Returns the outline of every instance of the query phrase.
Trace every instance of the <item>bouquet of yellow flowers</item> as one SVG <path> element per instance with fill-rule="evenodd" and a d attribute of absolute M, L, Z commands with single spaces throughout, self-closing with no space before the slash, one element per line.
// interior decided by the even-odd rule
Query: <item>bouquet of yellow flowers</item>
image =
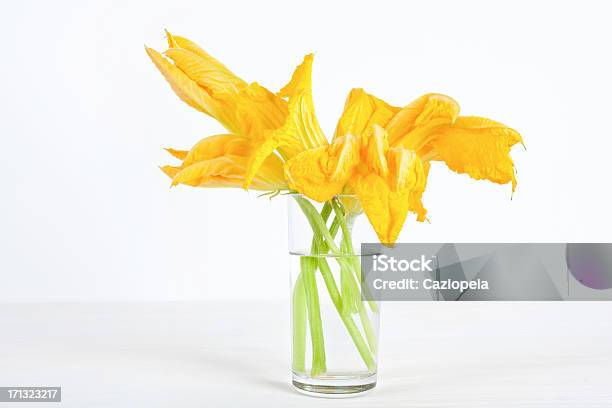
<path fill-rule="evenodd" d="M 371 322 L 359 295 L 359 265 L 351 257 L 357 256 L 350 238 L 350 219 L 359 213 L 364 212 L 382 244 L 391 245 L 395 243 L 409 212 L 415 213 L 418 221 L 425 221 L 427 212 L 422 202 L 431 161 L 443 161 L 452 171 L 501 184 L 512 183 L 512 191 L 516 186 L 515 169 L 509 153 L 512 147 L 523 140 L 517 131 L 490 119 L 474 116 L 460 116 L 458 103 L 449 96 L 434 93 L 424 95 L 402 107 L 393 106 L 359 88 L 350 91 L 331 141 L 326 137 L 317 120 L 311 88 L 312 54 L 306 55 L 286 85 L 276 93 L 255 82 L 247 83 L 189 39 L 167 33 L 168 49 L 162 54 L 146 46 L 146 52 L 180 99 L 193 108 L 217 120 L 228 132 L 201 139 L 189 150 L 166 150 L 182 162 L 178 165 L 161 167 L 175 185 L 182 184 L 194 187 L 230 187 L 260 190 L 271 196 L 281 193 L 300 193 L 293 196 L 312 228 L 312 254 L 336 256 L 342 279 L 338 290 L 325 257 L 302 257 L 300 273 L 295 282 L 292 305 L 294 321 L 293 372 L 304 373 L 305 333 L 304 326 L 308 320 L 312 342 L 311 378 L 319 378 L 327 372 L 315 272 L 320 271 L 333 303 L 365 365 L 370 372 L 375 370 L 376 341 Z M 353 313 L 362 322 L 362 329 L 356 328 Z M 331 226 L 326 223 L 332 212 L 336 215 Z M 378 313 L 375 302 L 370 303 L 371 312 Z M 340 243 L 334 241 L 339 229 L 342 235 Z M 313 203 L 324 203 L 320 212 Z"/>

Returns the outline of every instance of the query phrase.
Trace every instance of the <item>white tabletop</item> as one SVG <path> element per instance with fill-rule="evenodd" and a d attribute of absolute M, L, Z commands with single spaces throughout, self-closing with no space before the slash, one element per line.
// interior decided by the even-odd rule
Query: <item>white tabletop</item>
<path fill-rule="evenodd" d="M 308 397 L 294 392 L 289 384 L 289 316 L 287 302 L 218 302 L 146 303 L 0 304 L 0 386 L 62 386 L 62 407 L 278 407 L 323 406 L 346 407 L 612 407 L 612 302 L 468 303 L 386 303 L 383 309 L 378 387 L 370 395 L 344 400 L 331 400 Z M 33 403 L 19 403 L 19 408 Z"/>

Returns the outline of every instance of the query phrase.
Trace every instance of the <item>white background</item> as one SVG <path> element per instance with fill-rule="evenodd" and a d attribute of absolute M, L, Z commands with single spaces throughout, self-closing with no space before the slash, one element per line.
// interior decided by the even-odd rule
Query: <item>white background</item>
<path fill-rule="evenodd" d="M 315 52 L 314 93 L 318 117 L 328 134 L 332 132 L 350 88 L 361 87 L 395 105 L 403 105 L 426 92 L 445 92 L 459 101 L 463 113 L 489 117 L 514 127 L 523 134 L 528 150 L 517 147 L 513 152 L 520 184 L 511 202 L 510 187 L 478 182 L 448 171 L 442 163 L 433 166 L 425 199 L 432 224 L 407 223 L 400 240 L 445 242 L 464 241 L 611 241 L 610 151 L 611 27 L 607 2 L 454 2 L 328 1 L 323 3 L 275 1 L 21 1 L 3 5 L 0 20 L 2 34 L 0 153 L 0 301 L 65 301 L 174 300 L 221 298 L 283 298 L 287 296 L 286 211 L 283 197 L 271 202 L 240 191 L 169 189 L 169 181 L 155 166 L 173 162 L 161 147 L 188 148 L 201 138 L 221 131 L 219 124 L 179 102 L 147 57 L 142 43 L 163 51 L 165 44 L 163 27 L 194 40 L 248 81 L 257 81 L 275 91 L 284 84 L 305 53 Z"/>

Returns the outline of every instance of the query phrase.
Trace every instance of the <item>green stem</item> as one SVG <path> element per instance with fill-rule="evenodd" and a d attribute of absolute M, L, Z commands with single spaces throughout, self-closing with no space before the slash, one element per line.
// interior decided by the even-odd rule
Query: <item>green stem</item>
<path fill-rule="evenodd" d="M 347 299 L 342 299 L 338 290 L 331 271 L 325 258 L 319 256 L 318 261 L 318 265 L 331 298 L 357 349 L 369 370 L 374 370 L 376 365 L 372 355 L 360 332 L 350 314 L 344 310 L 343 305 L 347 300 L 354 298 L 354 294 L 346 293 Z M 313 240 L 318 248 L 322 248 L 327 247 L 335 255 L 342 255 L 334 241 L 333 236 L 327 228 L 325 220 L 321 216 L 313 205 L 307 200 L 301 197 L 294 197 L 306 216 L 313 231 Z M 336 258 L 342 270 L 349 271 L 352 266 L 342 256 Z M 368 337 L 374 338 L 370 323 L 369 330 L 364 327 L 364 331 Z M 342 227 L 343 217 L 339 220 L 341 228 Z M 351 285 L 345 287 L 352 290 Z M 316 243 L 318 237 L 320 242 Z M 337 214 L 336 219 L 340 219 Z M 313 347 L 315 341 L 313 337 Z M 368 330 L 371 334 L 368 336 Z"/>
<path fill-rule="evenodd" d="M 366 309 L 362 301 L 358 301 L 357 304 L 358 311 L 360 318 L 366 337 L 369 346 L 372 353 L 376 353 L 377 347 L 377 339 L 373 329 L 371 321 L 369 317 Z"/>
<path fill-rule="evenodd" d="M 340 252 L 334 241 L 334 240 L 323 219 L 314 206 L 309 201 L 302 197 L 296 196 L 295 199 L 307 218 L 314 234 L 318 234 L 322 236 L 331 252 L 338 255 Z"/>
<path fill-rule="evenodd" d="M 346 314 L 350 314 L 356 311 L 356 306 L 355 299 L 350 282 L 352 279 L 351 272 L 345 268 L 341 266 L 340 275 L 340 285 L 342 297 L 342 312 Z"/>
<path fill-rule="evenodd" d="M 312 351 L 312 362 L 311 375 L 315 377 L 326 371 L 326 362 L 324 341 L 320 308 L 315 272 L 317 267 L 316 257 L 302 256 L 300 260 L 303 279 L 306 296 L 306 301 L 308 313 L 308 320 L 310 328 Z"/>
<path fill-rule="evenodd" d="M 326 362 L 322 323 L 320 317 L 320 309 L 318 299 L 318 291 L 316 285 L 316 277 L 313 279 L 311 275 L 316 274 L 317 264 L 316 259 L 304 257 L 300 259 L 301 271 L 295 283 L 293 295 L 293 367 L 296 372 L 305 372 L 305 363 L 307 315 L 307 309 L 309 306 L 311 310 L 308 314 L 311 327 L 312 360 L 311 375 L 315 376 L 325 371 L 326 366 Z M 326 202 L 321 212 L 321 216 L 326 222 L 333 209 L 330 204 Z M 318 253 L 318 240 L 313 237 L 311 248 L 311 254 Z M 304 286 L 304 278 L 309 282 L 308 295 Z"/>
<path fill-rule="evenodd" d="M 293 356 L 292 360 L 293 364 L 293 370 L 300 373 L 305 372 L 305 344 L 307 321 L 306 298 L 303 280 L 303 276 L 301 273 L 296 280 L 292 296 L 292 313 L 293 317 L 292 321 L 293 327 Z"/>
<path fill-rule="evenodd" d="M 350 315 L 342 311 L 342 300 L 331 271 L 326 259 L 322 257 L 318 259 L 320 269 L 329 294 L 335 306 L 357 349 L 364 362 L 369 370 L 374 371 L 376 368 L 376 363 L 358 328 Z"/>
<path fill-rule="evenodd" d="M 371 321 L 361 298 L 361 293 L 359 289 L 360 281 L 360 266 L 359 261 L 354 254 L 354 249 L 351 234 L 351 229 L 346 221 L 346 214 L 341 204 L 337 198 L 334 198 L 332 202 L 333 209 L 336 214 L 336 219 L 340 219 L 340 224 L 343 232 L 342 245 L 343 250 L 350 256 L 354 273 L 355 276 L 346 271 L 346 280 L 342 280 L 343 298 L 346 303 L 347 298 L 344 294 L 345 292 L 351 295 L 351 304 L 355 305 L 367 339 L 370 349 L 375 354 L 377 347 L 376 337 L 373 330 Z M 353 277 L 358 279 L 357 283 Z"/>
<path fill-rule="evenodd" d="M 332 207 L 335 213 L 336 213 L 336 217 L 340 219 L 340 226 L 342 230 L 343 234 L 343 239 L 346 243 L 347 248 L 351 254 L 354 253 L 353 245 L 352 241 L 351 232 L 346 221 L 346 215 L 342 205 L 336 197 L 332 201 Z"/>
<path fill-rule="evenodd" d="M 343 232 L 343 248 L 347 254 L 352 255 L 348 258 L 352 266 L 351 268 L 357 280 L 358 284 L 366 294 L 370 308 L 374 313 L 378 313 L 378 306 L 374 300 L 372 300 L 372 296 L 368 296 L 367 287 L 361 285 L 361 267 L 359 259 L 355 256 L 351 233 L 351 229 L 348 225 L 345 212 L 342 205 L 338 199 L 334 198 L 332 201 L 332 205 L 333 209 L 336 214 L 334 221 L 339 220 L 339 222 Z M 355 303 L 359 303 L 357 299 Z M 362 295 L 358 290 L 360 296 Z"/>

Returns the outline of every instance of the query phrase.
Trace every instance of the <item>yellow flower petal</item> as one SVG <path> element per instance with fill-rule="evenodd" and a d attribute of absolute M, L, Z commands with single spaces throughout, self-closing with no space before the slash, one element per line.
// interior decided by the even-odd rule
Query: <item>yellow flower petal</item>
<path fill-rule="evenodd" d="M 242 89 L 248 85 L 245 82 L 237 77 L 223 66 L 220 66 L 187 50 L 179 48 L 170 48 L 164 53 L 167 57 L 174 61 L 175 66 L 182 70 L 185 74 L 216 98 L 232 98 Z"/>
<path fill-rule="evenodd" d="M 183 184 L 195 187 L 232 187 L 237 188 L 241 187 L 243 182 L 247 161 L 247 157 L 232 155 L 227 155 L 211 159 L 197 162 L 186 167 L 177 173 L 173 178 L 172 185 Z M 252 182 L 252 189 L 269 191 L 271 190 L 286 189 L 286 185 L 283 179 L 282 172 L 283 163 L 275 156 L 270 156 L 264 162 L 259 171 L 254 178 Z"/>
<path fill-rule="evenodd" d="M 360 139 L 352 135 L 347 135 L 337 139 L 330 145 L 326 147 L 328 160 L 325 164 L 330 181 L 346 183 L 353 173 L 354 168 L 358 165 L 360 156 Z"/>
<path fill-rule="evenodd" d="M 165 150 L 169 153 L 174 157 L 180 160 L 184 160 L 188 153 L 188 151 L 182 150 L 177 150 L 170 148 L 166 148 L 163 150 Z"/>
<path fill-rule="evenodd" d="M 398 147 L 390 148 L 387 154 L 391 176 L 389 180 L 392 190 L 397 191 L 407 189 L 411 190 L 417 185 L 418 179 L 418 174 L 421 170 L 416 170 L 421 166 L 421 162 L 418 158 L 415 153 L 407 149 Z"/>
<path fill-rule="evenodd" d="M 485 118 L 473 117 L 459 117 L 453 125 L 446 126 L 439 128 L 430 136 L 431 154 L 431 159 L 444 161 L 450 169 L 459 173 L 466 173 L 475 179 L 486 179 L 502 185 L 512 181 L 512 189 L 515 190 L 516 184 L 514 165 L 509 153 L 512 147 L 518 143 L 522 143 L 522 138 L 518 132 L 500 123 Z"/>
<path fill-rule="evenodd" d="M 366 170 L 360 169 L 350 183 L 361 203 L 364 211 L 382 243 L 390 245 L 394 244 L 402 228 L 409 211 L 417 212 L 418 218 L 424 219 L 425 211 L 420 200 L 425 187 L 427 174 L 422 162 L 414 152 L 401 147 L 395 147 L 385 150 L 385 160 L 388 169 L 384 172 L 371 168 Z M 376 126 L 374 133 L 379 140 L 385 140 L 386 136 L 380 127 Z M 376 158 L 380 155 L 379 150 L 367 149 L 361 151 L 368 155 L 375 154 Z M 366 162 L 372 160 L 365 158 Z"/>
<path fill-rule="evenodd" d="M 251 153 L 247 165 L 246 175 L 243 184 L 243 188 L 247 189 L 249 188 L 254 177 L 257 172 L 267 158 L 274 154 L 274 150 L 278 148 L 279 143 L 278 139 L 268 136 L 274 131 L 268 131 L 263 133 L 263 137 L 251 142 Z"/>
<path fill-rule="evenodd" d="M 182 100 L 190 106 L 204 113 L 209 114 L 211 98 L 209 94 L 201 88 L 185 74 L 177 68 L 159 53 L 151 48 L 145 47 L 147 53 L 153 62 L 169 83 L 171 87 L 177 95 Z"/>
<path fill-rule="evenodd" d="M 383 128 L 377 125 L 374 125 L 374 132 L 367 132 L 362 137 L 362 152 L 361 157 L 370 170 L 375 172 L 385 178 L 388 177 L 389 171 L 386 156 L 389 147 L 387 139 L 387 135 Z"/>
<path fill-rule="evenodd" d="M 280 149 L 284 157 L 290 158 L 307 149 L 314 148 L 327 145 L 328 143 L 323 134 L 316 118 L 311 96 L 305 92 L 301 92 L 289 99 L 289 113 L 285 124 L 280 128 L 276 129 L 270 137 L 278 138 Z"/>
<path fill-rule="evenodd" d="M 303 91 L 311 92 L 312 83 L 312 65 L 314 57 L 313 54 L 309 54 L 304 57 L 302 63 L 295 69 L 290 80 L 277 94 L 280 97 L 289 98 Z"/>
<path fill-rule="evenodd" d="M 459 105 L 451 98 L 445 95 L 439 94 L 427 94 L 422 96 L 405 107 L 401 109 L 385 127 L 389 136 L 389 143 L 392 147 L 400 145 L 414 151 L 418 152 L 427 142 L 427 137 L 432 130 L 439 126 L 450 124 L 454 122 L 459 112 Z"/>
<path fill-rule="evenodd" d="M 283 125 L 287 117 L 287 102 L 256 83 L 249 85 L 194 43 L 182 37 L 174 36 L 168 33 L 169 48 L 165 54 L 169 59 L 165 58 L 153 50 L 146 50 L 170 83 L 177 94 L 186 102 L 197 109 L 215 118 L 232 133 L 251 137 L 255 135 L 259 137 L 267 129 L 276 129 Z"/>
<path fill-rule="evenodd" d="M 291 157 L 300 152 L 306 149 L 327 145 L 328 143 L 316 117 L 312 95 L 312 72 L 313 54 L 305 55 L 303 62 L 295 70 L 289 83 L 279 91 L 278 96 L 290 98 L 288 106 L 289 112 L 288 118 L 283 127 L 276 132 L 281 141 L 281 147 L 287 152 L 287 156 Z"/>
<path fill-rule="evenodd" d="M 212 57 L 205 51 L 194 42 L 188 39 L 181 36 L 176 35 L 172 35 L 168 30 L 165 30 L 168 42 L 168 48 L 180 48 L 188 50 L 202 57 L 207 59 L 221 67 L 225 67 L 221 63 Z"/>
<path fill-rule="evenodd" d="M 390 190 L 386 179 L 375 173 L 364 173 L 356 176 L 351 182 L 351 186 L 358 198 L 365 213 L 378 236 L 381 243 L 388 243 L 392 241 L 389 235 L 390 227 L 390 219 L 389 198 Z"/>
<path fill-rule="evenodd" d="M 330 145 L 307 150 L 294 157 L 285 163 L 285 173 L 290 188 L 300 192 L 312 199 L 321 202 L 328 201 L 336 195 L 341 194 L 348 181 L 352 176 L 359 161 L 359 155 L 360 145 L 358 136 L 347 135 L 337 139 Z"/>
<path fill-rule="evenodd" d="M 417 221 L 424 222 L 427 211 L 422 204 L 422 195 L 425 190 L 430 166 L 429 162 L 425 163 L 412 151 L 402 148 L 395 147 L 390 149 L 388 154 L 390 170 L 394 178 L 389 181 L 395 184 L 394 191 L 408 191 L 408 210 L 417 214 Z"/>
<path fill-rule="evenodd" d="M 299 192 L 316 201 L 323 202 L 342 192 L 345 183 L 339 182 L 333 183 L 329 181 L 326 171 L 322 169 L 322 165 L 327 159 L 325 147 L 321 147 L 308 150 L 296 156 L 285 163 L 285 175 L 290 188 Z"/>
<path fill-rule="evenodd" d="M 207 53 L 196 44 L 187 39 L 178 36 L 174 36 L 166 30 L 168 40 L 169 50 L 166 51 L 165 55 L 174 61 L 175 65 L 180 69 L 199 85 L 205 89 L 215 98 L 233 97 L 236 93 L 247 86 L 247 83 L 231 72 L 227 67 Z"/>
<path fill-rule="evenodd" d="M 263 159 L 277 149 L 284 159 L 289 159 L 308 149 L 324 146 L 327 142 L 316 118 L 311 90 L 312 55 L 306 55 L 301 65 L 297 67 L 289 83 L 279 91 L 278 96 L 289 97 L 288 108 L 288 114 L 283 125 L 274 130 L 259 132 L 253 139 L 253 154 L 250 160 L 244 187 L 248 188 L 252 177 L 257 170 Z"/>
<path fill-rule="evenodd" d="M 170 166 L 168 165 L 166 166 L 160 166 L 160 169 L 168 176 L 172 179 L 182 170 L 181 167 Z"/>
<path fill-rule="evenodd" d="M 251 154 L 250 140 L 244 137 L 228 134 L 222 134 L 205 138 L 199 142 L 186 154 L 181 167 L 163 166 L 162 170 L 173 179 L 172 185 L 183 184 L 199 187 L 241 187 L 245 178 L 247 163 Z M 284 180 L 283 163 L 275 154 L 264 159 L 253 179 L 252 188 L 258 190 L 269 190 L 286 189 L 287 185 Z"/>
<path fill-rule="evenodd" d="M 381 243 L 388 245 L 394 244 L 405 221 L 408 211 L 408 191 L 404 190 L 397 191 L 393 191 L 386 180 L 377 174 L 373 173 L 368 173 L 370 174 L 357 176 L 351 183 L 352 187 L 357 195 L 364 211 L 378 236 Z"/>
<path fill-rule="evenodd" d="M 422 162 L 423 171 L 423 175 L 419 175 L 419 178 L 416 183 L 414 187 L 410 192 L 409 197 L 409 210 L 414 213 L 415 213 L 417 217 L 417 221 L 424 222 L 426 219 L 427 210 L 424 206 L 422 202 L 422 196 L 426 188 L 427 180 L 430 167 L 430 162 Z"/>
<path fill-rule="evenodd" d="M 240 123 L 242 128 L 242 134 L 254 138 L 260 137 L 261 134 L 271 129 L 276 129 L 284 125 L 288 115 L 287 102 L 257 83 L 252 83 L 238 94 L 236 100 L 237 119 Z"/>
<path fill-rule="evenodd" d="M 250 139 L 232 134 L 221 134 L 204 138 L 191 148 L 185 158 L 182 167 L 188 166 L 197 162 L 207 160 L 221 156 L 228 155 L 248 156 Z"/>
<path fill-rule="evenodd" d="M 344 109 L 335 131 L 335 137 L 345 136 L 345 134 L 362 135 L 371 132 L 374 125 L 378 125 L 384 128 L 400 109 L 390 105 L 380 99 L 368 94 L 363 89 L 357 88 L 352 90 L 347 98 Z"/>
<path fill-rule="evenodd" d="M 166 79 L 179 98 L 192 107 L 215 118 L 229 130 L 233 132 L 240 131 L 237 128 L 233 110 L 226 103 L 215 99 L 203 88 L 190 78 L 181 70 L 174 65 L 159 53 L 151 48 L 145 47 L 147 53 L 153 62 Z"/>

